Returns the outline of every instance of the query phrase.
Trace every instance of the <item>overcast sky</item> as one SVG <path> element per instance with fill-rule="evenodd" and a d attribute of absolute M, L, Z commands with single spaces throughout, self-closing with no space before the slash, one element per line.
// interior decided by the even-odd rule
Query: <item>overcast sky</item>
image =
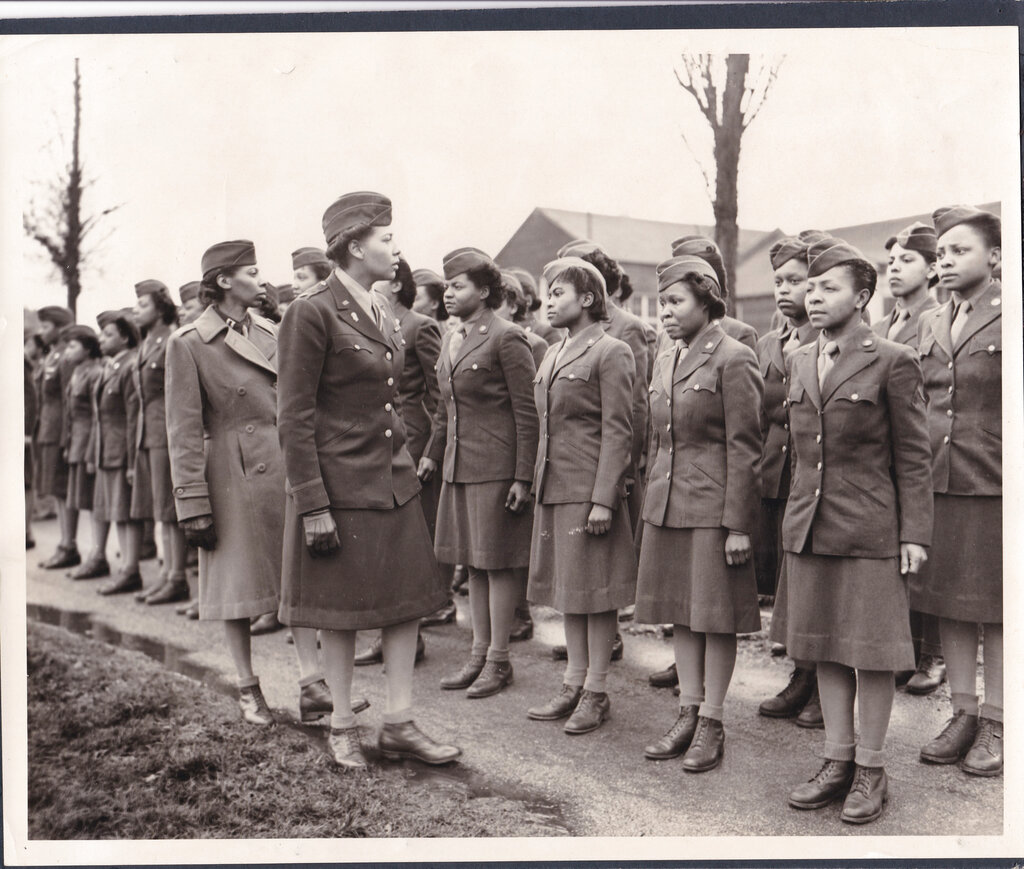
<path fill-rule="evenodd" d="M 47 178 L 69 147 L 72 59 L 80 56 L 83 82 L 83 156 L 94 178 L 86 209 L 122 205 L 103 225 L 110 234 L 86 278 L 79 319 L 133 301 L 133 283 L 154 276 L 176 287 L 197 277 L 202 250 L 224 238 L 253 238 L 265 277 L 278 284 L 290 280 L 290 252 L 298 246 L 322 245 L 321 212 L 339 193 L 362 189 L 379 190 L 394 199 L 395 234 L 411 265 L 438 268 L 445 251 L 470 244 L 495 254 L 536 205 L 682 222 L 713 222 L 702 176 L 679 134 L 686 129 L 698 150 L 711 147 L 704 121 L 672 75 L 682 51 L 744 51 L 786 57 L 768 102 L 742 142 L 739 224 L 758 229 L 840 226 L 926 211 L 947 203 L 996 201 L 1014 193 L 1018 120 L 1015 29 L 928 29 L 911 30 L 695 31 L 55 36 L 0 38 L 4 245 L 4 285 L 5 295 L 15 284 L 29 306 L 63 302 L 64 292 L 37 249 L 20 234 L 20 213 L 34 193 L 30 182 Z"/>

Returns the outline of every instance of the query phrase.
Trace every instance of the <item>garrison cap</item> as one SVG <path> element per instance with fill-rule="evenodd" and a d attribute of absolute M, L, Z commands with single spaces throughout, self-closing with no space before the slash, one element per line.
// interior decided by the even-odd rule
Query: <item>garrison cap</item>
<path fill-rule="evenodd" d="M 831 237 L 829 233 L 820 230 L 812 229 L 804 230 L 798 233 L 797 238 L 809 246 L 818 242 L 826 238 Z"/>
<path fill-rule="evenodd" d="M 508 271 L 516 275 L 520 282 L 524 290 L 535 296 L 537 295 L 537 282 L 531 273 L 520 267 L 511 267 Z"/>
<path fill-rule="evenodd" d="M 770 262 L 773 270 L 777 270 L 787 262 L 795 258 L 800 257 L 806 262 L 808 243 L 796 237 L 787 237 L 775 242 L 771 247 L 769 251 Z"/>
<path fill-rule="evenodd" d="M 296 288 L 290 284 L 285 284 L 276 288 L 279 303 L 291 303 L 295 298 L 297 294 Z"/>
<path fill-rule="evenodd" d="M 557 258 L 563 258 L 571 256 L 579 258 L 596 251 L 604 252 L 599 245 L 588 239 L 578 239 L 569 242 L 561 247 L 557 253 Z"/>
<path fill-rule="evenodd" d="M 811 245 L 808 249 L 808 277 L 816 277 L 843 263 L 855 261 L 870 263 L 861 251 L 840 239 L 832 237 L 827 237 Z"/>
<path fill-rule="evenodd" d="M 325 210 L 322 220 L 322 225 L 327 245 L 332 245 L 342 233 L 364 226 L 390 226 L 392 219 L 392 201 L 381 194 L 367 191 L 361 191 L 347 194 L 340 197 Z"/>
<path fill-rule="evenodd" d="M 570 268 L 576 268 L 586 272 L 596 279 L 603 295 L 607 295 L 606 283 L 602 274 L 595 266 L 578 256 L 573 255 L 560 257 L 548 263 L 543 270 L 543 277 L 549 286 L 562 274 Z"/>
<path fill-rule="evenodd" d="M 517 296 L 519 302 L 525 301 L 525 294 L 523 290 L 522 284 L 517 275 L 510 270 L 506 269 L 500 269 L 503 285 L 507 291 Z"/>
<path fill-rule="evenodd" d="M 135 284 L 135 290 L 137 297 L 141 298 L 144 295 L 154 295 L 163 292 L 169 296 L 169 289 L 163 282 L 153 279 L 147 279 Z"/>
<path fill-rule="evenodd" d="M 720 249 L 712 239 L 701 235 L 687 235 L 679 238 L 672 242 L 672 257 L 695 256 L 701 258 L 711 265 L 716 274 L 715 280 L 723 297 L 728 293 L 727 279 L 725 273 L 724 263 Z"/>
<path fill-rule="evenodd" d="M 218 243 L 212 246 L 202 256 L 201 267 L 204 280 L 219 271 L 256 264 L 256 254 L 253 242 L 248 240 L 235 240 Z"/>
<path fill-rule="evenodd" d="M 179 294 L 182 304 L 197 298 L 199 293 L 200 285 L 200 281 L 191 281 L 181 286 L 179 290 Z"/>
<path fill-rule="evenodd" d="M 318 264 L 331 265 L 324 251 L 318 248 L 312 247 L 301 247 L 291 253 L 293 270 L 309 265 Z"/>
<path fill-rule="evenodd" d="M 918 220 L 902 230 L 896 235 L 889 238 L 885 244 L 885 249 L 890 250 L 896 243 L 905 249 L 928 253 L 934 256 L 936 252 L 937 235 L 933 227 Z"/>
<path fill-rule="evenodd" d="M 470 269 L 485 265 L 495 265 L 492 259 L 485 253 L 477 248 L 469 247 L 463 247 L 448 253 L 443 260 L 443 271 L 446 279 L 450 280 L 457 275 L 465 272 Z"/>
<path fill-rule="evenodd" d="M 41 321 L 47 321 L 60 328 L 66 326 L 74 321 L 74 316 L 69 309 L 61 306 L 52 305 L 42 307 L 36 312 L 37 318 Z"/>
<path fill-rule="evenodd" d="M 77 324 L 73 323 L 64 327 L 61 332 L 61 338 L 65 341 L 78 340 L 85 344 L 96 344 L 98 339 L 95 330 L 83 324 Z"/>
<path fill-rule="evenodd" d="M 139 337 L 139 331 L 134 321 L 132 309 L 128 308 L 121 308 L 123 309 L 110 310 L 102 312 L 97 316 L 97 322 L 101 330 L 111 323 L 117 323 L 122 330 L 128 332 L 133 336 L 136 343 L 138 343 Z"/>
<path fill-rule="evenodd" d="M 1001 235 L 1001 219 L 993 213 L 965 205 L 955 205 L 937 209 L 933 212 L 932 219 L 935 227 L 936 237 L 940 237 L 955 226 L 964 223 L 987 225 Z"/>
<path fill-rule="evenodd" d="M 709 262 L 702 257 L 694 255 L 680 255 L 673 257 L 658 264 L 656 271 L 658 279 L 658 292 L 663 291 L 673 284 L 681 280 L 689 273 L 696 273 L 706 278 L 712 282 L 719 298 L 721 298 L 721 291 L 716 270 Z"/>
<path fill-rule="evenodd" d="M 443 278 L 435 272 L 429 269 L 421 268 L 413 271 L 412 276 L 414 281 L 417 286 L 425 286 L 438 285 L 443 286 L 445 282 Z"/>

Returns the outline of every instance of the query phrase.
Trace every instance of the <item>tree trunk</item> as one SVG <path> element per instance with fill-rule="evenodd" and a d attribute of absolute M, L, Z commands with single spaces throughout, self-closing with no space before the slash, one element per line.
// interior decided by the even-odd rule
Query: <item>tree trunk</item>
<path fill-rule="evenodd" d="M 715 240 L 721 251 L 729 287 L 729 295 L 726 301 L 729 314 L 734 314 L 736 309 L 734 292 L 735 274 L 738 244 L 738 174 L 741 140 L 743 132 L 743 116 L 741 105 L 750 58 L 748 54 L 729 54 L 726 59 L 726 84 L 722 99 L 722 119 L 715 131 L 716 194 L 713 206 L 715 218 Z"/>
<path fill-rule="evenodd" d="M 74 112 L 72 150 L 72 158 L 69 173 L 67 197 L 67 229 L 65 253 L 64 274 L 67 291 L 68 307 L 77 317 L 77 299 L 81 289 L 80 280 L 81 236 L 82 232 L 81 215 L 82 177 L 80 158 L 80 113 L 81 109 L 79 61 L 76 57 L 75 62 L 74 95 Z"/>

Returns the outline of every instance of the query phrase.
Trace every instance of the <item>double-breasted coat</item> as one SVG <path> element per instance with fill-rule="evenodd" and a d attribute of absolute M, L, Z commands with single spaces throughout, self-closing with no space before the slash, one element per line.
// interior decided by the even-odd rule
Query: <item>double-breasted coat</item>
<path fill-rule="evenodd" d="M 199 618 L 222 620 L 247 618 L 276 610 L 278 603 L 284 510 L 284 472 L 276 425 L 277 397 L 277 337 L 273 323 L 252 314 L 246 337 L 230 327 L 213 305 L 192 322 L 178 329 L 166 343 L 166 420 L 174 501 L 179 521 L 210 514 L 218 538 L 215 550 L 199 549 Z"/>
<path fill-rule="evenodd" d="M 280 370 L 279 431 L 287 478 L 287 501 L 280 617 L 285 624 L 340 630 L 368 629 L 406 622 L 431 613 L 444 604 L 446 597 L 418 494 L 421 489 L 407 444 L 406 426 L 398 407 L 407 346 L 400 325 L 386 301 L 363 288 L 342 270 L 336 270 L 289 305 L 280 328 L 279 366 Z M 302 515 L 329 508 L 338 528 L 341 548 L 327 557 L 311 558 L 304 541 Z M 360 298 L 376 307 L 376 313 L 363 307 Z"/>
<path fill-rule="evenodd" d="M 921 316 L 919 323 L 919 350 L 927 404 L 928 433 L 932 454 L 932 480 L 934 488 L 935 530 L 933 551 L 924 573 L 910 582 L 914 609 L 947 618 L 977 622 L 1002 622 L 1002 377 L 1001 284 L 994 280 L 972 300 L 972 310 L 955 344 L 950 336 L 955 298 Z"/>
<path fill-rule="evenodd" d="M 634 357 L 629 346 L 605 333 L 596 322 L 576 335 L 569 344 L 550 347 L 534 381 L 534 397 L 541 428 L 533 484 L 536 503 L 531 550 L 528 595 L 531 601 L 571 613 L 606 612 L 634 602 L 636 566 L 630 517 L 625 502 L 625 481 L 630 462 Z M 600 505 L 613 510 L 612 526 L 605 535 L 590 535 L 585 531 L 592 506 Z"/>
<path fill-rule="evenodd" d="M 143 339 L 132 374 L 136 391 L 139 397 L 139 411 L 135 434 L 136 451 L 135 478 L 132 494 L 132 517 L 138 519 L 152 519 L 162 522 L 175 522 L 176 518 L 167 447 L 166 404 L 165 395 L 167 334 L 150 333 Z"/>

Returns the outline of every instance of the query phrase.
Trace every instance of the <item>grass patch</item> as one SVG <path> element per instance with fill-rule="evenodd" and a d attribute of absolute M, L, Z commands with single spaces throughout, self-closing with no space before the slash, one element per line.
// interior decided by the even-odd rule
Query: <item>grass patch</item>
<path fill-rule="evenodd" d="M 403 767 L 381 765 L 364 774 L 341 773 L 325 751 L 324 730 L 311 735 L 285 725 L 264 729 L 241 722 L 234 701 L 166 669 L 139 653 L 122 650 L 54 627 L 30 622 L 28 630 L 28 818 L 30 839 L 68 839 L 442 837 L 549 835 L 553 832 L 521 802 L 491 795 L 476 799 L 463 788 L 412 781 Z"/>

